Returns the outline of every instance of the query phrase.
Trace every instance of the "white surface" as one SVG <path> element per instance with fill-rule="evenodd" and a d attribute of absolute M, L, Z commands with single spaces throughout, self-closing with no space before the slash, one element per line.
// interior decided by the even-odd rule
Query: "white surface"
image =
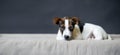
<path fill-rule="evenodd" d="M 51 39 L 55 39 L 56 38 L 56 34 L 0 34 L 0 40 L 5 40 L 6 39 L 11 40 L 9 39 L 20 40 L 45 40 L 48 39 L 46 40 Z"/>
<path fill-rule="evenodd" d="M 56 40 L 56 35 L 58 34 L 0 34 L 0 38 L 1 40 L 4 39 L 39 39 L 37 40 L 41 39 L 40 40 L 44 39 L 45 40 L 52 39 Z M 110 35 L 113 39 L 120 40 L 120 34 L 110 34 Z"/>
<path fill-rule="evenodd" d="M 58 41 L 55 39 L 55 35 L 57 34 L 0 34 L 1 35 L 0 40 L 0 55 L 120 55 L 120 35 L 112 35 L 112 37 L 117 37 L 115 38 L 113 39 L 115 40 L 102 40 L 98 41 L 92 40 L 80 40 L 64 41 Z"/>

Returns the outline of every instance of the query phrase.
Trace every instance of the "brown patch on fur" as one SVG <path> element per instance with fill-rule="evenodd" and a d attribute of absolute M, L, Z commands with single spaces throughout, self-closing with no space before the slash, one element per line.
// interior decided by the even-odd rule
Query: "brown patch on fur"
<path fill-rule="evenodd" d="M 95 40 L 95 37 L 93 33 L 91 33 L 90 38 L 94 38 Z"/>
<path fill-rule="evenodd" d="M 80 21 L 78 17 L 66 17 L 62 18 L 56 17 L 53 19 L 53 23 L 55 24 L 64 23 L 64 20 L 67 19 L 69 20 L 69 25 L 73 24 L 71 23 L 79 24 Z"/>
<path fill-rule="evenodd" d="M 53 19 L 53 23 L 58 25 L 59 24 L 61 23 L 62 25 L 64 22 L 64 20 L 58 17 L 56 17 Z"/>
<path fill-rule="evenodd" d="M 78 17 L 72 17 L 72 19 L 75 23 L 76 24 L 78 25 L 80 21 Z"/>
<path fill-rule="evenodd" d="M 72 33 L 72 39 L 74 39 L 78 37 L 80 34 L 81 36 L 81 33 L 79 27 L 75 27 Z M 80 36 L 80 38 L 81 38 L 81 37 Z"/>

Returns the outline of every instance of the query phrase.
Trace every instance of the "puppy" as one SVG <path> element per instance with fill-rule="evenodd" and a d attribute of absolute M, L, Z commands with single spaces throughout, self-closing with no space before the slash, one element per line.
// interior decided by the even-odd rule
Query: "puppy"
<path fill-rule="evenodd" d="M 59 40 L 71 40 L 75 39 L 84 40 L 102 40 L 106 39 L 111 40 L 111 38 L 105 31 L 102 27 L 94 24 L 88 23 L 81 23 L 79 19 L 80 18 L 74 17 L 62 17 L 64 18 L 55 17 L 53 20 L 54 24 L 58 25 L 59 27 L 56 39 Z"/>

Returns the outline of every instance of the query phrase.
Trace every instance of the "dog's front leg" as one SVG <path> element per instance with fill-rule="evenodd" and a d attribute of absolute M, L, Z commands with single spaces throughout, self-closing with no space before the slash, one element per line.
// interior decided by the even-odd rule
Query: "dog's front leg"
<path fill-rule="evenodd" d="M 57 35 L 56 39 L 59 40 L 64 40 L 64 39 L 60 30 L 59 29 Z"/>

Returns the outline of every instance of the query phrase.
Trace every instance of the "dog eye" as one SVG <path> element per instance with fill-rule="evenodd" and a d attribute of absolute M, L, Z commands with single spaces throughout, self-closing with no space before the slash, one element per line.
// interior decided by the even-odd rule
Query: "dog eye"
<path fill-rule="evenodd" d="M 63 26 L 62 25 L 61 30 L 64 30 L 66 28 Z"/>
<path fill-rule="evenodd" d="M 60 27 L 64 29 L 65 27 L 64 26 Z"/>
<path fill-rule="evenodd" d="M 73 31 L 73 26 L 70 26 L 69 29 L 71 31 Z"/>

